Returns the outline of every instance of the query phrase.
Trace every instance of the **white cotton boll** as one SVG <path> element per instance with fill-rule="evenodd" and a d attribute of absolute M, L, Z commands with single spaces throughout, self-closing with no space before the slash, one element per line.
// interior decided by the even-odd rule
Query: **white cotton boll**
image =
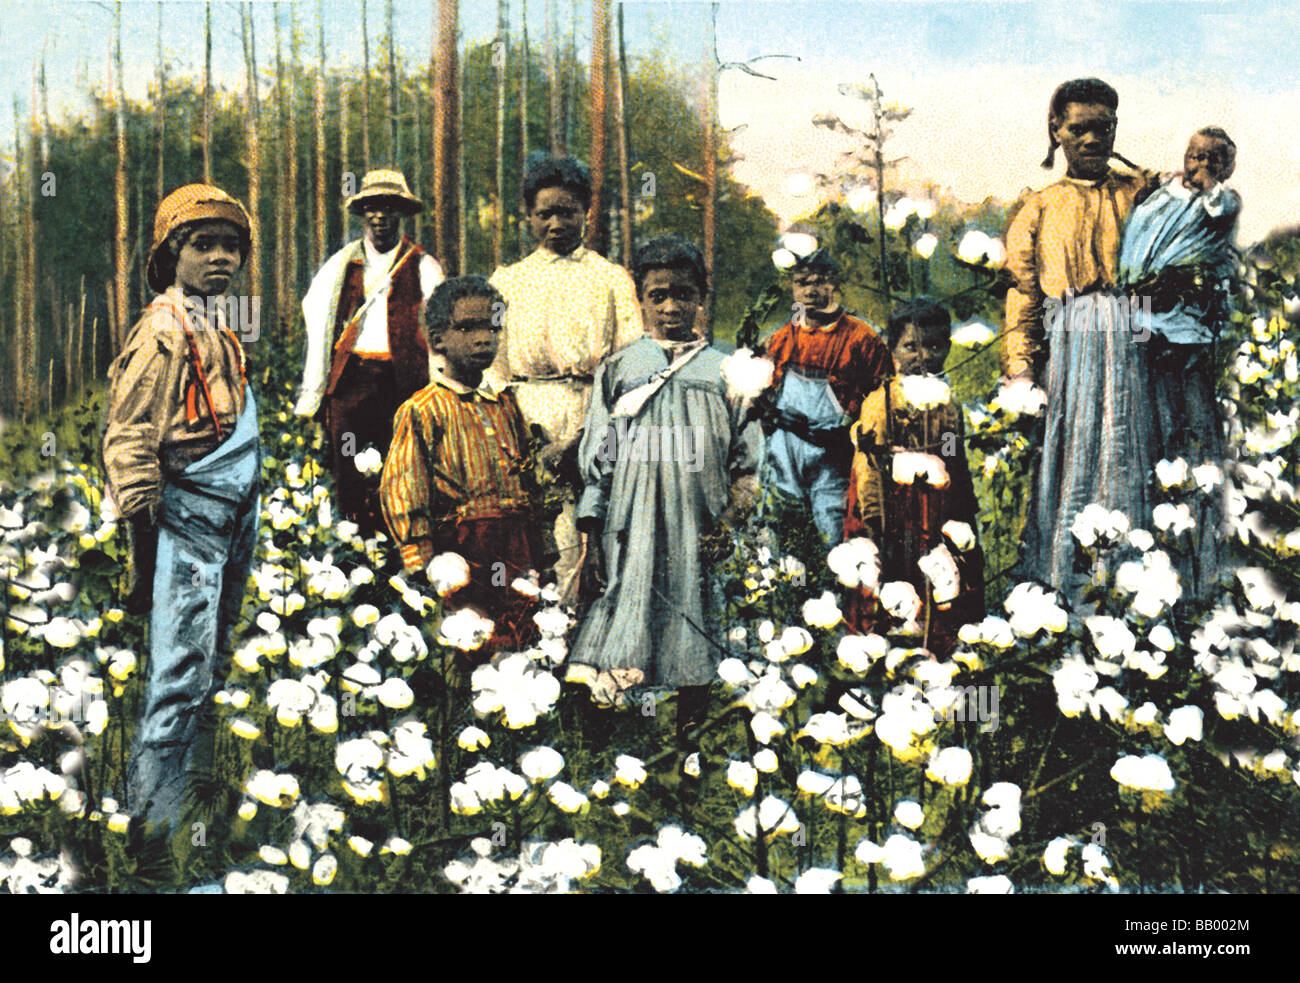
<path fill-rule="evenodd" d="M 977 826 L 970 831 L 969 837 L 972 847 L 981 860 L 990 865 L 1006 859 L 1009 855 L 1009 844 L 1005 839 L 983 831 Z"/>
<path fill-rule="evenodd" d="M 983 263 L 991 248 L 990 237 L 985 233 L 976 229 L 971 229 L 965 233 L 959 243 L 956 254 L 958 258 L 964 262 L 976 265 Z"/>
<path fill-rule="evenodd" d="M 804 628 L 797 626 L 786 627 L 777 641 L 784 654 L 783 659 L 774 661 L 782 661 L 786 658 L 796 657 L 805 653 L 811 648 L 813 641 L 811 634 Z M 827 593 L 823 599 L 830 598 L 830 603 L 834 607 L 834 599 Z M 824 617 L 826 613 L 823 609 L 821 613 Z"/>
<path fill-rule="evenodd" d="M 754 767 L 760 772 L 766 774 L 770 774 L 776 771 L 779 766 L 779 760 L 775 752 L 768 748 L 762 748 L 756 752 L 753 758 Z"/>
<path fill-rule="evenodd" d="M 969 750 L 959 747 L 950 747 L 934 751 L 931 755 L 927 767 L 926 776 L 932 781 L 950 786 L 962 786 L 968 782 L 972 772 L 973 760 Z"/>
<path fill-rule="evenodd" d="M 746 796 L 752 796 L 757 785 L 757 770 L 753 765 L 747 762 L 733 760 L 728 763 L 727 774 L 727 782 L 731 787 L 736 789 Z"/>
<path fill-rule="evenodd" d="M 902 800 L 895 805 L 894 818 L 898 823 L 906 828 L 914 830 L 920 827 L 924 821 L 924 812 L 921 806 L 913 800 Z"/>
<path fill-rule="evenodd" d="M 740 659 L 733 657 L 724 659 L 718 664 L 717 673 L 724 683 L 733 687 L 740 687 L 754 681 L 753 675 Z"/>
<path fill-rule="evenodd" d="M 1048 872 L 1055 876 L 1064 876 L 1069 852 L 1073 846 L 1077 845 L 1077 841 L 1072 837 L 1057 837 L 1048 843 L 1043 855 L 1043 862 Z"/>
<path fill-rule="evenodd" d="M 1170 712 L 1168 722 L 1164 727 L 1165 736 L 1174 744 L 1180 746 L 1187 740 L 1198 741 L 1202 740 L 1204 714 L 1200 707 L 1188 705 L 1174 709 Z"/>
<path fill-rule="evenodd" d="M 946 488 L 950 483 L 950 477 L 945 464 L 942 459 L 932 454 L 907 450 L 895 452 L 892 456 L 891 477 L 896 484 L 911 485 L 919 478 L 929 485 L 936 488 Z"/>
<path fill-rule="evenodd" d="M 720 369 L 726 393 L 732 398 L 754 399 L 771 386 L 775 370 L 774 363 L 766 357 L 756 356 L 748 349 L 742 348 L 736 350 L 723 359 Z"/>
<path fill-rule="evenodd" d="M 455 552 L 444 552 L 433 557 L 425 569 L 426 577 L 439 595 L 446 598 L 468 584 L 470 577 L 470 569 L 467 561 Z"/>
<path fill-rule="evenodd" d="M 970 550 L 976 543 L 974 531 L 968 523 L 956 520 L 947 520 L 941 528 L 942 534 L 960 551 L 965 552 Z"/>
<path fill-rule="evenodd" d="M 882 848 L 884 856 L 880 859 L 886 867 L 892 880 L 899 881 L 913 879 L 926 873 L 922 845 L 904 834 L 893 834 L 885 842 Z"/>
<path fill-rule="evenodd" d="M 1172 461 L 1163 459 L 1155 463 L 1155 472 L 1157 480 L 1163 490 L 1181 489 L 1190 479 L 1190 471 L 1186 462 L 1180 457 Z"/>
<path fill-rule="evenodd" d="M 798 260 L 794 253 L 783 247 L 777 249 L 772 252 L 771 256 L 773 264 L 777 269 L 784 272 L 795 266 Z"/>
<path fill-rule="evenodd" d="M 1162 624 L 1154 627 L 1148 634 L 1148 639 L 1155 648 L 1165 652 L 1172 652 L 1176 645 L 1176 640 L 1169 628 Z"/>
<path fill-rule="evenodd" d="M 885 655 L 888 650 L 888 642 L 881 636 L 873 634 L 868 636 L 856 635 L 846 635 L 841 639 L 837 648 L 837 661 L 849 671 L 860 674 L 866 672 L 874 662 Z"/>
<path fill-rule="evenodd" d="M 1014 894 L 1014 885 L 1006 875 L 992 875 L 990 876 L 976 876 L 967 880 L 967 894 Z"/>
<path fill-rule="evenodd" d="M 951 402 L 952 395 L 950 386 L 942 377 L 928 374 L 913 374 L 898 376 L 898 383 L 903 402 L 910 407 L 921 410 L 932 409 L 947 405 Z"/>
<path fill-rule="evenodd" d="M 1153 521 L 1157 529 L 1176 537 L 1195 528 L 1196 524 L 1191 515 L 1189 506 L 1181 503 L 1176 505 L 1169 503 L 1162 503 L 1153 509 Z"/>
<path fill-rule="evenodd" d="M 921 612 L 922 603 L 913 586 L 905 581 L 894 581 L 883 585 L 880 590 L 880 601 L 890 614 L 904 622 L 913 622 Z"/>
<path fill-rule="evenodd" d="M 835 777 L 822 774 L 805 769 L 797 778 L 796 787 L 802 792 L 815 796 L 823 796 L 832 789 L 839 780 Z"/>
<path fill-rule="evenodd" d="M 1068 613 L 1057 604 L 1057 595 L 1035 584 L 1026 582 L 1016 586 L 1007 597 L 1004 606 L 1011 616 L 1008 623 L 1015 634 L 1021 637 L 1031 637 L 1044 628 L 1056 634 L 1062 632 L 1068 627 Z"/>
<path fill-rule="evenodd" d="M 547 780 L 556 776 L 563 769 L 564 759 L 559 752 L 549 746 L 535 746 L 525 751 L 518 759 L 519 768 L 526 778 L 535 783 Z"/>
<path fill-rule="evenodd" d="M 794 886 L 794 894 L 829 894 L 834 886 L 844 876 L 839 872 L 822 868 L 810 868 L 799 875 Z"/>
<path fill-rule="evenodd" d="M 996 333 L 986 322 L 979 319 L 972 319 L 956 326 L 952 331 L 951 336 L 952 344 L 963 347 L 973 347 L 987 344 L 996 338 Z"/>
<path fill-rule="evenodd" d="M 802 663 L 797 663 L 789 669 L 790 680 L 796 688 L 801 690 L 817 682 L 819 677 L 817 671 L 810 666 Z"/>
<path fill-rule="evenodd" d="M 924 259 L 930 259 L 934 252 L 938 244 L 938 238 L 932 233 L 927 232 L 920 236 L 914 244 L 914 249 L 919 256 Z"/>
<path fill-rule="evenodd" d="M 802 614 L 805 622 L 810 626 L 829 630 L 842 620 L 842 614 L 835 597 L 831 592 L 826 591 L 818 598 L 805 601 L 802 607 Z"/>
<path fill-rule="evenodd" d="M 1175 781 L 1164 758 L 1158 755 L 1150 754 L 1142 757 L 1127 755 L 1120 758 L 1111 769 L 1110 776 L 1121 786 L 1143 791 L 1171 792 L 1175 786 Z"/>
<path fill-rule="evenodd" d="M 800 232 L 787 232 L 781 238 L 781 245 L 799 258 L 806 258 L 816 251 L 819 245 L 817 238 L 812 234 Z"/>
<path fill-rule="evenodd" d="M 839 544 L 829 551 L 826 563 L 842 585 L 849 588 L 861 587 L 873 591 L 877 588 L 879 581 L 880 565 L 878 548 L 871 540 L 861 537 L 855 537 Z"/>
<path fill-rule="evenodd" d="M 775 895 L 779 893 L 777 887 L 774 882 L 768 879 L 757 875 L 752 875 L 746 883 L 745 893 L 755 895 Z"/>
<path fill-rule="evenodd" d="M 1032 416 L 1040 415 L 1046 407 L 1047 393 L 1027 378 L 1016 378 L 1002 385 L 988 406 L 995 412 L 1003 412 L 1013 416 L 1027 415 Z"/>
<path fill-rule="evenodd" d="M 1222 472 L 1218 466 L 1212 463 L 1205 463 L 1192 469 L 1192 475 L 1199 489 L 1204 493 L 1209 494 L 1222 484 L 1223 477 Z"/>
<path fill-rule="evenodd" d="M 383 467 L 383 457 L 377 449 L 370 447 L 355 455 L 354 464 L 359 472 L 368 476 L 379 474 Z"/>
<path fill-rule="evenodd" d="M 483 617 L 470 608 L 465 608 L 443 618 L 439 628 L 439 642 L 466 651 L 478 650 L 491 636 L 494 628 L 493 622 Z"/>
<path fill-rule="evenodd" d="M 1097 615 L 1085 619 L 1085 624 L 1089 631 L 1093 643 L 1101 657 L 1111 659 L 1131 655 L 1136 647 L 1136 637 L 1124 622 L 1116 618 L 1108 616 Z"/>
<path fill-rule="evenodd" d="M 960 592 L 961 584 L 959 571 L 954 556 L 942 543 L 918 559 L 917 565 L 931 586 L 934 601 L 940 605 L 947 604 L 956 599 Z"/>
<path fill-rule="evenodd" d="M 773 714 L 766 712 L 758 712 L 751 719 L 750 726 L 757 740 L 763 744 L 768 744 L 774 739 L 784 733 L 785 727 Z"/>
<path fill-rule="evenodd" d="M 1141 705 L 1138 709 L 1133 712 L 1133 721 L 1136 725 L 1145 727 L 1159 722 L 1159 710 L 1153 702 L 1147 701 Z"/>

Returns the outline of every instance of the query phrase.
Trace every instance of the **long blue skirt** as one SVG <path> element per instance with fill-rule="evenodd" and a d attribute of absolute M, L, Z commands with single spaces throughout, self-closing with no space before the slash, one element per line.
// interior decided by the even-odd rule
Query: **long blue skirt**
<path fill-rule="evenodd" d="M 1046 425 L 1041 455 L 1034 473 L 1024 534 L 1023 575 L 1048 583 L 1076 605 L 1090 577 L 1089 565 L 1077 553 L 1071 525 L 1077 513 L 1091 502 L 1126 513 L 1134 529 L 1150 526 L 1150 480 L 1155 433 L 1144 346 L 1149 339 L 1148 321 L 1130 312 L 1129 299 L 1099 292 L 1072 297 L 1047 325 L 1048 346 Z"/>

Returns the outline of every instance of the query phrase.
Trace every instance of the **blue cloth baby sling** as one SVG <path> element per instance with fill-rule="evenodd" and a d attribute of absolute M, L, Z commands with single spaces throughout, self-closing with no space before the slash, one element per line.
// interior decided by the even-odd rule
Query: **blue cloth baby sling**
<path fill-rule="evenodd" d="M 245 387 L 245 405 L 230 436 L 210 453 L 186 467 L 179 475 L 165 480 L 157 515 L 158 539 L 150 628 L 148 673 L 142 708 L 135 733 L 128 776 L 128 803 L 132 813 L 154 824 L 179 822 L 192 773 L 208 767 L 212 735 L 202 724 L 219 681 L 218 664 L 240 610 L 256 543 L 260 510 L 260 450 L 256 404 L 250 387 Z"/>

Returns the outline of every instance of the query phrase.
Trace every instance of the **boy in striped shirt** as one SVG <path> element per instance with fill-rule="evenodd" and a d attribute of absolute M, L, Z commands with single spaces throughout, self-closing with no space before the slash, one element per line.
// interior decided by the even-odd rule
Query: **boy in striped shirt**
<path fill-rule="evenodd" d="M 437 554 L 453 551 L 466 559 L 470 568 L 470 582 L 452 597 L 449 607 L 474 607 L 496 625 L 485 651 L 526 648 L 536 637 L 532 601 L 509 585 L 536 568 L 541 555 L 537 523 L 524 479 L 528 445 L 526 426 L 512 391 L 496 389 L 483 375 L 497 355 L 504 305 L 501 295 L 481 276 L 463 276 L 440 283 L 424 308 L 423 319 L 431 350 L 444 355 L 445 367 L 432 373 L 430 384 L 401 405 L 394 419 L 394 434 L 381 479 L 380 498 L 384 516 L 409 573 L 420 573 Z"/>

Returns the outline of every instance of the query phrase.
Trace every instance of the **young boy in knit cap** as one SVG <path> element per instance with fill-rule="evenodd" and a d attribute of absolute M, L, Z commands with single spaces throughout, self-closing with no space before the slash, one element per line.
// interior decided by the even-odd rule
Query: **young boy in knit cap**
<path fill-rule="evenodd" d="M 494 622 L 495 631 L 482 652 L 524 649 L 536 639 L 535 603 L 509 585 L 539 568 L 541 552 L 537 524 L 527 486 L 527 428 L 512 390 L 498 388 L 484 374 L 497 356 L 504 302 L 496 289 L 480 276 L 462 276 L 441 283 L 423 310 L 429 348 L 443 357 L 443 365 L 433 367 L 430 383 L 401 405 L 394 420 L 394 433 L 381 478 L 379 495 L 384 515 L 408 573 L 421 573 L 438 553 L 457 553 L 470 564 L 469 583 L 450 598 L 451 607 L 471 606 Z"/>
<path fill-rule="evenodd" d="M 177 828 L 192 771 L 202 769 L 211 749 L 212 732 L 199 719 L 208 710 L 232 624 L 239 614 L 256 541 L 259 512 L 260 449 L 254 396 L 247 382 L 242 344 L 226 322 L 224 305 L 211 302 L 225 291 L 250 252 L 250 220 L 242 205 L 217 187 L 195 183 L 176 190 L 159 204 L 146 271 L 148 283 L 158 293 L 129 333 L 111 368 L 108 419 L 102 450 L 108 488 L 131 535 L 132 583 L 125 605 L 130 614 L 150 613 L 148 674 L 127 777 L 128 808 L 134 816 Z"/>
<path fill-rule="evenodd" d="M 844 311 L 839 296 L 840 270 L 832 256 L 822 247 L 797 262 L 791 273 L 796 315 L 768 340 L 767 354 L 774 364 L 772 410 L 765 415 L 769 429 L 766 458 L 769 481 L 781 493 L 809 506 L 816 526 L 831 548 L 842 540 L 852 448 L 846 428 L 856 418 L 863 400 L 891 371 L 889 350 L 869 325 Z"/>

